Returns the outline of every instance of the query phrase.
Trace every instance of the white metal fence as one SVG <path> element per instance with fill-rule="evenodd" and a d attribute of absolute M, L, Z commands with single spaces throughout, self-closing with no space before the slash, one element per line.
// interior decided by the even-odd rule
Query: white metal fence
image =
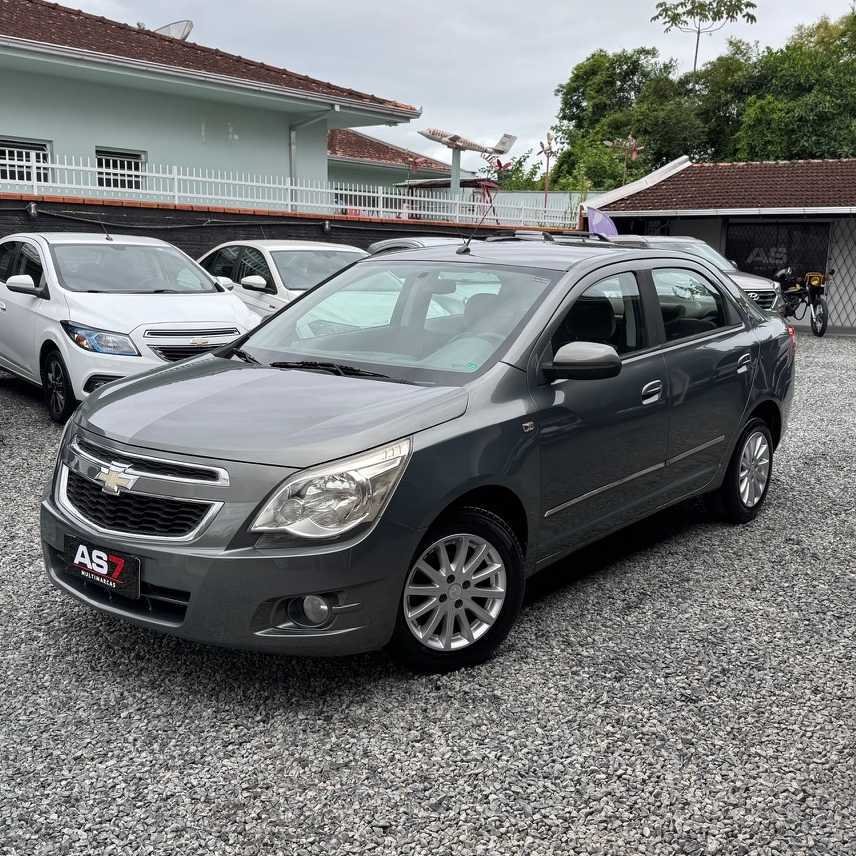
<path fill-rule="evenodd" d="M 457 198 L 447 190 L 318 182 L 234 171 L 166 165 L 102 157 L 94 158 L 55 155 L 49 152 L 0 148 L 0 192 L 40 195 L 75 196 L 108 200 L 116 199 L 218 207 L 308 213 L 331 216 L 342 215 L 473 224 L 484 220 L 485 225 L 518 225 L 524 227 L 550 227 L 575 228 L 576 212 L 565 206 L 544 206 L 543 198 L 503 201 L 501 195 L 492 203 L 482 200 L 478 190 L 463 190 Z"/>

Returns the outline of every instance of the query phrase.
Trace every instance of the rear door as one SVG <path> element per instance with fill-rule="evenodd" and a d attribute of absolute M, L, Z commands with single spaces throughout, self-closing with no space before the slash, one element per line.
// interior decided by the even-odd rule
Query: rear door
<path fill-rule="evenodd" d="M 650 275 L 660 310 L 659 321 L 664 342 L 663 353 L 666 365 L 669 426 L 667 468 L 670 496 L 674 498 L 702 488 L 713 480 L 719 468 L 726 463 L 746 408 L 758 359 L 758 346 L 754 335 L 726 289 L 713 274 L 682 261 L 651 266 Z"/>
<path fill-rule="evenodd" d="M 537 428 L 541 455 L 543 538 L 544 551 L 539 560 L 560 554 L 586 541 L 592 540 L 655 509 L 661 500 L 668 433 L 664 357 L 657 350 L 656 305 L 643 293 L 633 266 L 621 265 L 593 273 L 582 280 L 548 329 L 546 342 L 538 344 L 538 365 L 570 341 L 592 341 L 613 345 L 623 361 L 617 377 L 595 380 L 556 380 L 549 384 L 538 370 L 533 392 L 537 405 Z"/>

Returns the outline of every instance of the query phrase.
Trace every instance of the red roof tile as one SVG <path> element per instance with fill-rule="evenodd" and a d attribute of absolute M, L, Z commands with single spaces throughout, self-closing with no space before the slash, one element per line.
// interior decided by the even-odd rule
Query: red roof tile
<path fill-rule="evenodd" d="M 329 157 L 375 162 L 385 165 L 401 167 L 414 171 L 426 171 L 450 173 L 451 169 L 449 165 L 416 152 L 401 148 L 355 131 L 347 129 L 333 129 L 328 132 L 328 153 Z"/>
<path fill-rule="evenodd" d="M 253 82 L 282 87 L 324 97 L 347 99 L 372 106 L 419 113 L 417 109 L 409 105 L 368 94 L 190 42 L 183 41 L 43 0 L 0 0 L 0 34 L 32 41 L 90 51 L 121 58 L 155 63 L 189 71 L 211 73 Z"/>
<path fill-rule="evenodd" d="M 856 206 L 856 159 L 808 160 L 790 161 L 693 164 L 659 183 L 613 203 L 605 205 L 604 209 L 611 212 L 632 211 L 838 207 Z"/>

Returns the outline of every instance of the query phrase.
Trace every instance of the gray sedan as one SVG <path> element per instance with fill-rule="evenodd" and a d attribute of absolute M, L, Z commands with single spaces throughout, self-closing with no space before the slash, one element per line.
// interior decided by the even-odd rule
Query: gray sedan
<path fill-rule="evenodd" d="M 690 496 L 706 495 L 731 522 L 752 521 L 764 502 L 793 394 L 793 329 L 756 307 L 729 279 L 697 256 L 672 252 L 512 240 L 407 251 L 364 259 L 305 295 L 237 342 L 219 351 L 106 386 L 87 400 L 68 426 L 41 510 L 42 539 L 49 580 L 67 595 L 131 623 L 203 642 L 294 654 L 345 654 L 384 647 L 416 669 L 445 670 L 484 661 L 506 637 L 520 609 L 528 576 L 581 546 Z"/>

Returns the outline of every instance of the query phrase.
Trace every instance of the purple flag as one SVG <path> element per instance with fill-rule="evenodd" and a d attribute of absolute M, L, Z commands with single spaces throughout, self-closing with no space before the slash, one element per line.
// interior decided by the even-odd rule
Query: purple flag
<path fill-rule="evenodd" d="M 587 211 L 588 217 L 589 231 L 606 236 L 613 236 L 618 234 L 617 228 L 614 222 L 610 217 L 594 207 L 588 207 Z"/>

